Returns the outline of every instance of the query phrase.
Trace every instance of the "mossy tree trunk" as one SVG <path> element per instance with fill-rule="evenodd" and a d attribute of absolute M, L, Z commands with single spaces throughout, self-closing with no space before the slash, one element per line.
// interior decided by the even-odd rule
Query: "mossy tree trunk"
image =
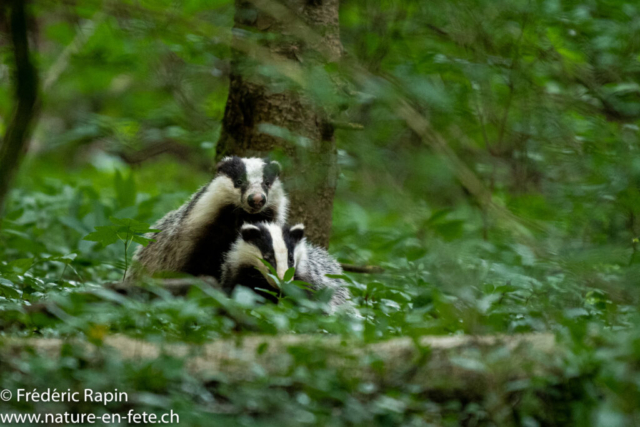
<path fill-rule="evenodd" d="M 234 49 L 230 80 L 230 87 L 217 154 L 219 158 L 229 155 L 250 156 L 265 156 L 276 151 L 285 157 L 283 178 L 291 199 L 290 223 L 304 222 L 309 240 L 326 247 L 330 237 L 333 202 L 338 172 L 334 128 L 320 107 L 301 89 L 287 86 L 276 72 L 272 75 L 264 72 L 264 64 L 239 49 Z M 236 0 L 236 8 L 234 38 L 257 36 L 259 46 L 274 57 L 296 62 L 304 68 L 322 61 L 339 59 L 342 49 L 339 38 L 338 0 L 284 0 L 276 4 L 281 12 L 285 6 L 287 13 L 280 16 L 269 8 L 269 2 L 264 0 Z M 301 24 L 314 33 L 314 38 L 301 40 L 292 26 Z"/>

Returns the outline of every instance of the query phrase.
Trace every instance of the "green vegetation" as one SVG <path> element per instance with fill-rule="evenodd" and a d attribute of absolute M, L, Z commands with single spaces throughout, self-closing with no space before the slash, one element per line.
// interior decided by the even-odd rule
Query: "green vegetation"
<path fill-rule="evenodd" d="M 180 425 L 518 425 L 632 426 L 640 423 L 640 85 L 640 6 L 632 2 L 595 1 L 435 0 L 430 1 L 340 0 L 340 29 L 346 55 L 336 63 L 299 62 L 305 81 L 293 79 L 286 64 L 265 64 L 263 73 L 280 78 L 279 90 L 305 90 L 335 121 L 340 173 L 335 201 L 330 252 L 344 263 L 384 267 L 382 274 L 346 274 L 354 302 L 362 316 L 324 315 L 329 295 L 321 294 L 309 301 L 294 286 L 279 305 L 263 304 L 257 295 L 241 288 L 230 298 L 198 281 L 186 296 L 175 296 L 149 282 L 149 291 L 122 295 L 104 285 L 122 280 L 135 245 L 148 243 L 140 234 L 209 180 L 226 102 L 234 8 L 230 0 L 33 2 L 31 12 L 36 23 L 34 55 L 42 80 L 39 120 L 0 223 L 0 389 L 119 390 L 129 392 L 129 402 L 109 404 L 0 402 L 0 412 L 114 412 L 141 411 L 180 414 Z M 471 375 L 501 378 L 483 393 L 448 392 L 446 382 L 434 393 L 428 378 L 394 374 L 393 360 L 371 353 L 360 359 L 351 351 L 398 338 L 409 338 L 418 356 L 406 362 L 406 373 L 426 365 L 433 353 L 419 342 L 423 335 L 462 336 L 550 332 L 556 339 L 554 354 L 519 376 L 501 376 L 501 363 L 512 355 L 506 347 L 451 356 L 450 363 Z M 200 375 L 189 369 L 189 356 L 164 355 L 146 360 L 128 360 L 101 343 L 116 334 L 159 344 L 200 344 L 262 336 L 255 357 L 267 351 L 270 343 L 293 333 L 312 337 L 307 345 L 298 343 L 282 351 L 291 357 L 290 367 L 272 374 L 256 364 L 248 379 L 220 373 Z M 0 133 L 4 135 L 13 107 L 10 47 L 5 33 L 0 40 Z M 22 351 L 9 343 L 38 338 L 71 339 L 54 357 L 23 345 Z M 305 139 L 268 125 L 264 130 L 301 145 Z M 312 341 L 321 336 L 343 344 L 329 348 Z M 330 361 L 341 357 L 358 363 L 352 370 Z M 283 153 L 277 153 L 286 174 L 295 174 Z M 248 43 L 260 37 L 246 33 Z"/>

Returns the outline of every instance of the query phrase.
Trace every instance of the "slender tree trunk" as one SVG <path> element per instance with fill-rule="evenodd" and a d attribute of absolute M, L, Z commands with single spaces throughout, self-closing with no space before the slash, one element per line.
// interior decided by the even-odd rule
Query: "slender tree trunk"
<path fill-rule="evenodd" d="M 32 123 L 35 117 L 38 88 L 38 78 L 36 70 L 31 61 L 27 30 L 27 16 L 25 0 L 11 0 L 0 6 L 4 12 L 8 11 L 9 32 L 14 60 L 13 73 L 15 88 L 15 107 L 3 139 L 0 144 L 0 216 L 2 215 L 8 191 L 18 170 L 31 133 Z"/>
<path fill-rule="evenodd" d="M 244 52 L 235 50 L 230 79 L 230 89 L 223 122 L 223 128 L 217 151 L 219 158 L 229 155 L 252 156 L 264 156 L 274 151 L 283 154 L 292 161 L 284 166 L 284 179 L 291 198 L 290 223 L 304 222 L 308 238 L 318 245 L 328 246 L 330 236 L 333 201 L 337 179 L 336 147 L 333 127 L 324 113 L 300 90 L 280 89 L 274 84 L 277 78 L 266 77 L 259 69 L 260 64 Z M 289 11 L 278 17 L 273 8 L 269 9 L 270 2 L 265 0 L 236 0 L 235 31 L 243 30 L 273 37 L 264 37 L 261 46 L 271 53 L 306 66 L 328 57 L 337 61 L 342 50 L 339 38 L 338 0 L 283 0 L 279 3 L 271 3 L 282 10 L 282 5 Z M 314 31 L 315 43 L 294 36 L 292 16 Z M 265 125 L 272 130 L 265 132 Z M 322 55 L 316 54 L 322 49 Z"/>

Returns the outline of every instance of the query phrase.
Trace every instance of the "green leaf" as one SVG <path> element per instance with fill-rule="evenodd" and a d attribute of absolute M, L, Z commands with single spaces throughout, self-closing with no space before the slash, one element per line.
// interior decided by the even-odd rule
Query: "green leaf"
<path fill-rule="evenodd" d="M 162 230 L 153 229 L 149 228 L 150 224 L 133 219 L 129 218 L 122 218 L 110 217 L 109 220 L 114 224 L 120 226 L 122 231 L 127 231 L 131 233 L 140 233 L 157 232 Z"/>
<path fill-rule="evenodd" d="M 425 223 L 425 225 L 431 225 L 443 220 L 451 213 L 451 209 L 443 209 L 437 211 L 433 213 Z"/>
<path fill-rule="evenodd" d="M 282 280 L 279 279 L 276 274 L 267 274 L 268 277 L 272 279 L 273 283 L 279 288 L 281 288 L 281 286 Z"/>
<path fill-rule="evenodd" d="M 487 368 L 485 364 L 480 360 L 467 357 L 458 356 L 454 356 L 450 358 L 452 364 L 466 370 L 477 372 L 486 372 Z"/>
<path fill-rule="evenodd" d="M 146 247 L 149 243 L 154 242 L 155 242 L 155 239 L 145 238 L 147 237 L 137 235 L 133 235 L 132 239 L 133 241 L 142 245 Z"/>
<path fill-rule="evenodd" d="M 261 262 L 268 268 L 272 275 L 277 277 L 277 273 L 274 267 L 268 262 L 263 259 L 260 259 Z"/>
<path fill-rule="evenodd" d="M 48 261 L 54 261 L 63 262 L 64 264 L 68 264 L 72 262 L 77 257 L 77 253 L 71 253 L 61 256 L 52 256 L 45 259 Z"/>
<path fill-rule="evenodd" d="M 251 290 L 242 286 L 239 286 L 235 288 L 232 296 L 233 300 L 237 302 L 240 306 L 248 308 L 254 307 L 258 301 L 263 301 L 263 298 L 259 295 Z"/>
<path fill-rule="evenodd" d="M 266 293 L 273 296 L 277 298 L 279 295 L 279 293 L 275 291 L 266 289 L 264 288 L 258 288 L 257 286 L 256 290 Z"/>
<path fill-rule="evenodd" d="M 293 281 L 289 283 L 299 288 L 313 293 L 317 291 L 313 289 L 312 285 L 306 282 L 297 280 Z"/>
<path fill-rule="evenodd" d="M 6 269 L 8 271 L 12 271 L 18 274 L 23 274 L 31 268 L 34 262 L 33 258 L 22 258 L 24 259 L 19 259 L 11 262 L 7 264 Z"/>
<path fill-rule="evenodd" d="M 269 347 L 269 343 L 267 342 L 263 342 L 258 346 L 256 350 L 256 354 L 261 355 L 265 353 L 265 352 Z"/>
<path fill-rule="evenodd" d="M 6 279 L 0 278 L 0 294 L 12 298 L 18 298 L 22 295 L 22 291 L 18 287 L 17 285 L 10 281 Z"/>
<path fill-rule="evenodd" d="M 84 237 L 83 240 L 99 242 L 104 247 L 115 243 L 120 240 L 125 241 L 132 239 L 137 242 L 146 246 L 152 240 L 138 234 L 153 232 L 157 232 L 161 230 L 149 228 L 149 224 L 134 219 L 109 217 L 110 221 L 116 225 L 109 226 L 97 226 L 95 231 Z"/>
<path fill-rule="evenodd" d="M 83 240 L 90 241 L 98 242 L 104 247 L 108 246 L 117 242 L 120 238 L 118 234 L 120 227 L 116 226 L 97 226 L 95 231 L 84 237 Z"/>
<path fill-rule="evenodd" d="M 283 280 L 287 282 L 294 278 L 295 273 L 295 269 L 293 266 L 286 271 L 284 275 Z"/>

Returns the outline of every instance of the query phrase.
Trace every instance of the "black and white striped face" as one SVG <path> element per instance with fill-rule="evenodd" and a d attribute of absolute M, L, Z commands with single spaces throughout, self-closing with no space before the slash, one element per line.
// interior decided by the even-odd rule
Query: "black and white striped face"
<path fill-rule="evenodd" d="M 242 158 L 234 156 L 224 158 L 217 166 L 217 175 L 229 178 L 233 187 L 233 192 L 237 197 L 236 204 L 240 206 L 247 212 L 253 214 L 260 212 L 269 204 L 269 193 L 275 183 L 279 184 L 280 164 L 275 161 L 271 161 L 259 158 Z"/>
<path fill-rule="evenodd" d="M 304 238 L 304 226 L 300 224 L 290 227 L 281 227 L 274 223 L 260 223 L 256 224 L 244 224 L 241 229 L 241 234 L 243 245 L 247 247 L 239 251 L 240 256 L 245 257 L 251 257 L 255 260 L 258 256 L 271 264 L 277 272 L 277 276 L 282 279 L 286 271 L 290 268 L 295 266 L 295 260 L 294 253 L 297 245 Z M 266 269 L 263 264 L 254 262 L 255 266 L 265 271 Z M 244 262 L 250 261 L 245 259 Z"/>

